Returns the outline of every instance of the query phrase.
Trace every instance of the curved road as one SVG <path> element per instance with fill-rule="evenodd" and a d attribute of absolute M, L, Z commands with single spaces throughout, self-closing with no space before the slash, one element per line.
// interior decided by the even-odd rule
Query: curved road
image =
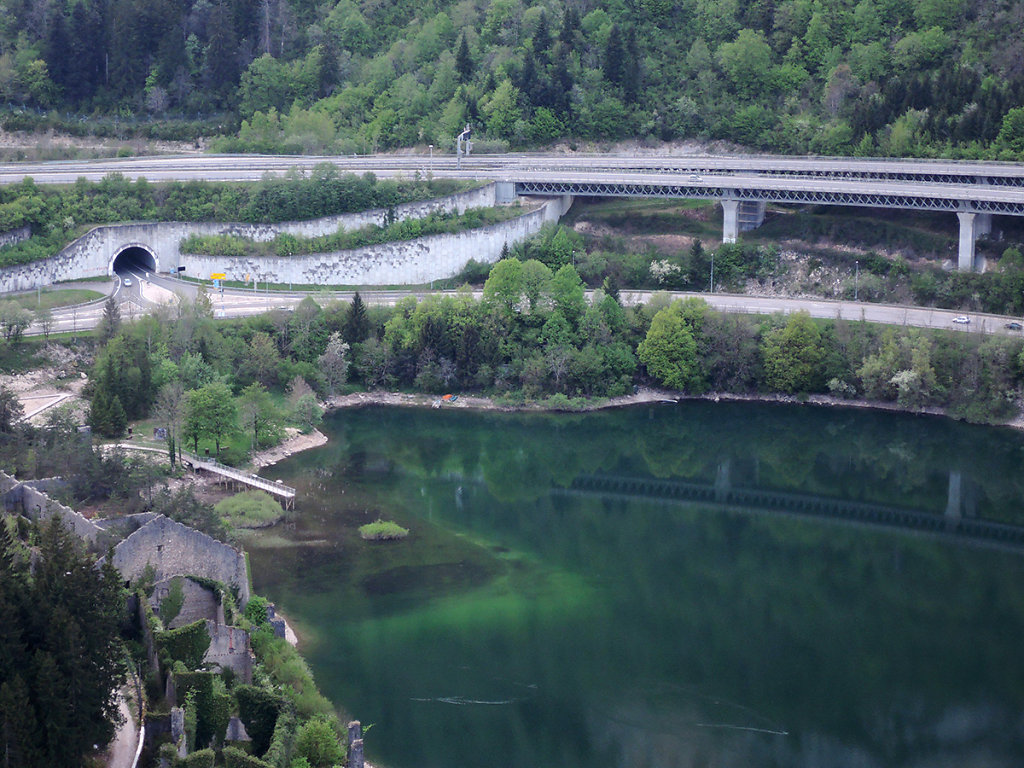
<path fill-rule="evenodd" d="M 814 318 L 841 319 L 891 325 L 1020 336 L 1022 331 L 1005 327 L 1008 323 L 1021 321 L 1017 317 L 929 308 L 822 299 L 769 297 L 715 293 L 663 292 L 674 298 L 700 297 L 713 308 L 722 312 L 765 315 L 806 311 Z M 356 291 L 257 291 L 246 289 L 226 288 L 223 293 L 209 292 L 216 317 L 242 317 L 260 314 L 274 309 L 291 310 L 306 296 L 350 301 Z M 113 293 L 120 302 L 122 318 L 129 319 L 137 315 L 150 312 L 162 304 L 170 292 L 194 299 L 198 285 L 135 269 L 123 271 Z M 103 301 L 54 310 L 51 333 L 85 330 L 95 327 L 103 315 Z M 409 296 L 420 298 L 433 294 L 455 295 L 455 291 L 433 291 L 425 290 L 361 290 L 360 294 L 368 304 L 392 305 Z M 625 306 L 648 302 L 656 292 L 644 290 L 622 290 L 619 297 Z M 968 323 L 960 324 L 953 321 L 960 316 L 970 319 Z M 34 324 L 28 332 L 36 335 L 41 332 Z M 126 276 L 132 281 L 130 286 L 123 285 Z M 473 296 L 478 299 L 482 292 L 474 290 Z"/>

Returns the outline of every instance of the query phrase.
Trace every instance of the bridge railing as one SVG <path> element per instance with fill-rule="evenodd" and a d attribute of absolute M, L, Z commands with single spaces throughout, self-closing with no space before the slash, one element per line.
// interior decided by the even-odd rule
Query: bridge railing
<path fill-rule="evenodd" d="M 245 472 L 234 467 L 230 467 L 213 458 L 203 457 L 187 453 L 182 454 L 196 466 L 209 469 L 225 476 L 281 496 L 292 497 L 296 496 L 296 489 L 278 482 L 268 480 L 257 475 Z"/>

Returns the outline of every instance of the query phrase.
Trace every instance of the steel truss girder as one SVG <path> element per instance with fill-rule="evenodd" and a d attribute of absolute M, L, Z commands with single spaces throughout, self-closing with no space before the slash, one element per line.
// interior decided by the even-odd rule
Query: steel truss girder
<path fill-rule="evenodd" d="M 516 194 L 554 196 L 565 195 L 605 197 L 648 197 L 706 199 L 728 199 L 746 201 L 909 209 L 957 212 L 989 213 L 1007 215 L 1024 216 L 1024 203 L 969 200 L 915 196 L 859 193 L 763 189 L 727 189 L 719 187 L 672 185 L 603 183 L 599 182 L 577 183 L 525 181 L 515 182 Z"/>
<path fill-rule="evenodd" d="M 613 167 L 606 170 L 667 174 L 749 175 L 753 174 L 770 178 L 804 178 L 862 180 L 882 180 L 950 184 L 962 184 L 1007 187 L 1024 187 L 1024 174 L 1017 176 L 980 176 L 965 174 L 932 173 L 896 171 L 817 169 L 761 169 L 717 168 L 693 164 L 694 165 L 638 166 Z M 566 166 L 563 170 L 579 172 L 595 171 L 595 166 Z"/>

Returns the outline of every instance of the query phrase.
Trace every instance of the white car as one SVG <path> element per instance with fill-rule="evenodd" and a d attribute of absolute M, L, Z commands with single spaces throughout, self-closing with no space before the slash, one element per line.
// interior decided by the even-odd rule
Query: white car
<path fill-rule="evenodd" d="M 125 287 L 131 287 L 132 283 L 132 282 L 131 278 L 127 277 L 123 279 L 123 283 Z"/>
<path fill-rule="evenodd" d="M 961 315 L 954 318 L 952 322 L 955 324 L 970 324 L 970 318 L 966 316 Z"/>

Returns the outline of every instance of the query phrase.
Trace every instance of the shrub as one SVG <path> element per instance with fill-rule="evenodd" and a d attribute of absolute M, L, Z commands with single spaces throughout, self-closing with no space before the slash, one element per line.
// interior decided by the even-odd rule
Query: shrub
<path fill-rule="evenodd" d="M 226 768 L 272 768 L 270 764 L 245 752 L 237 747 L 227 746 L 222 751 Z"/>
<path fill-rule="evenodd" d="M 281 697 L 265 689 L 250 685 L 240 685 L 235 690 L 235 696 L 239 706 L 239 715 L 251 739 L 254 751 L 258 754 L 265 753 L 271 742 L 283 702 Z"/>
<path fill-rule="evenodd" d="M 211 749 L 203 749 L 191 753 L 177 764 L 183 768 L 213 768 L 215 761 L 215 752 Z"/>
<path fill-rule="evenodd" d="M 217 514 L 226 519 L 230 525 L 243 528 L 255 528 L 270 525 L 280 520 L 284 514 L 281 505 L 266 492 L 259 490 L 253 490 L 236 494 L 221 501 L 214 508 Z"/>
<path fill-rule="evenodd" d="M 301 726 L 298 730 L 294 746 L 295 752 L 299 758 L 305 758 L 312 768 L 328 768 L 343 761 L 345 754 L 331 721 L 326 717 L 321 716 L 312 718 Z"/>
<path fill-rule="evenodd" d="M 205 621 L 200 620 L 176 629 L 156 632 L 155 640 L 162 656 L 166 655 L 170 660 L 181 661 L 190 670 L 194 670 L 202 664 L 204 656 L 210 645 L 210 639 L 206 629 Z"/>
<path fill-rule="evenodd" d="M 376 521 L 359 527 L 359 532 L 362 539 L 370 541 L 386 541 L 403 539 L 409 534 L 408 530 L 391 521 L 384 521 L 379 519 Z"/>

